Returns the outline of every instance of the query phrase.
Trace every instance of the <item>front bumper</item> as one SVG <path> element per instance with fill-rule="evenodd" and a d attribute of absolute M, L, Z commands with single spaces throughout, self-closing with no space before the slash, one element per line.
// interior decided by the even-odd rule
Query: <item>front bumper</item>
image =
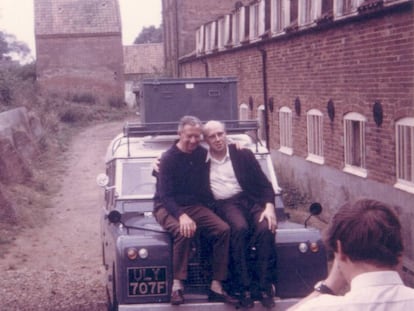
<path fill-rule="evenodd" d="M 234 306 L 222 303 L 212 303 L 205 301 L 190 301 L 183 304 L 179 306 L 180 311 L 184 310 L 211 311 L 217 310 L 218 311 L 234 311 L 235 307 Z M 119 311 L 135 311 L 144 310 L 146 311 L 171 310 L 172 307 L 170 303 L 155 303 L 153 304 L 144 304 L 122 305 L 119 306 Z M 272 310 L 278 311 L 287 310 L 291 306 L 299 301 L 299 298 L 295 298 L 283 299 L 275 298 L 275 306 Z M 260 302 L 255 302 L 254 311 L 267 311 L 269 310 L 262 306 Z"/>

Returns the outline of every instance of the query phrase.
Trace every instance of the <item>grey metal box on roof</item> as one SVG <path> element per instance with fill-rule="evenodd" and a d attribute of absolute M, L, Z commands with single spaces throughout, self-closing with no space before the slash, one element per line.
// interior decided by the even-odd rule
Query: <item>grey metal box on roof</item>
<path fill-rule="evenodd" d="M 165 79 L 145 79 L 142 83 L 142 94 L 141 121 L 146 123 L 159 122 L 177 122 L 183 115 L 192 115 L 197 117 L 204 121 L 213 119 L 218 120 L 238 120 L 237 89 L 237 79 L 232 77 L 225 78 L 217 78 Z"/>

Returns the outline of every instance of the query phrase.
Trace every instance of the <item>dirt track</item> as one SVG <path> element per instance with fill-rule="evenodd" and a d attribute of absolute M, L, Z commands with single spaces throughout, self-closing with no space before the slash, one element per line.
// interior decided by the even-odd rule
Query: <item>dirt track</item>
<path fill-rule="evenodd" d="M 99 221 L 103 197 L 102 191 L 96 184 L 95 179 L 98 173 L 104 172 L 104 157 L 109 141 L 122 130 L 122 121 L 87 128 L 74 137 L 65 157 L 66 161 L 59 164 L 61 175 L 56 182 L 61 183 L 60 191 L 52 199 L 52 208 L 46 210 L 44 223 L 33 229 L 27 229 L 19 235 L 10 247 L 8 254 L 0 260 L 0 309 L 4 311 L 13 310 L 106 310 L 106 295 L 104 287 L 104 272 L 102 264 L 99 228 Z"/>

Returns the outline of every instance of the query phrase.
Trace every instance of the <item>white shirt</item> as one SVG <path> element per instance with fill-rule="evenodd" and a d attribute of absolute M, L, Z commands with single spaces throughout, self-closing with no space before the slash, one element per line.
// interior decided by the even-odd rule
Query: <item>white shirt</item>
<path fill-rule="evenodd" d="M 323 294 L 313 298 L 297 308 L 298 311 L 312 310 L 325 311 L 337 311 L 341 310 L 346 311 L 398 311 L 413 310 L 414 306 L 414 289 L 404 286 L 402 281 L 398 273 L 394 271 L 382 271 L 378 272 L 370 272 L 359 275 L 351 281 L 350 291 L 343 296 L 338 296 Z"/>
<path fill-rule="evenodd" d="M 229 155 L 229 151 L 227 147 L 226 156 L 220 161 L 215 159 L 211 156 L 210 152 L 208 152 L 206 161 L 210 160 L 210 186 L 213 193 L 215 199 L 227 199 L 243 191 L 236 178 L 232 163 Z"/>

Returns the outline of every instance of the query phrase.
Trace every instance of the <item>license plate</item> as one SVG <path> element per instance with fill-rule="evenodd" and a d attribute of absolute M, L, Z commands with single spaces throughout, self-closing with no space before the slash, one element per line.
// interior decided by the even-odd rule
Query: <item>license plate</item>
<path fill-rule="evenodd" d="M 127 268 L 128 278 L 128 297 L 145 296 L 152 296 L 167 295 L 167 267 L 141 267 L 137 268 L 135 267 L 133 268 Z"/>

